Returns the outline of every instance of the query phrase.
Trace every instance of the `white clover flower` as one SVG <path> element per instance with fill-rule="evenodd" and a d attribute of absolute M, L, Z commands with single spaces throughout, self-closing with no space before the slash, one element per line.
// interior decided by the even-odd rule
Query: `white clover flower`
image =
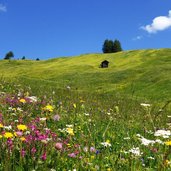
<path fill-rule="evenodd" d="M 142 152 L 141 154 L 139 147 L 134 148 L 136 147 L 134 147 L 128 151 L 136 156 L 141 156 Z"/>
<path fill-rule="evenodd" d="M 110 147 L 111 145 L 107 140 L 106 142 L 102 142 L 101 145 L 103 145 L 105 147 Z"/>
<path fill-rule="evenodd" d="M 159 136 L 165 138 L 169 138 L 169 137 L 171 134 L 170 130 L 157 130 L 154 134 L 154 136 Z"/>

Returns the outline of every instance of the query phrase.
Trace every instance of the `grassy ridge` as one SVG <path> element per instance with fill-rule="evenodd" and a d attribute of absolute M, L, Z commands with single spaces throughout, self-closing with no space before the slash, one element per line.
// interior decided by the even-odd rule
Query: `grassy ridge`
<path fill-rule="evenodd" d="M 98 92 L 102 94 L 106 93 L 111 94 L 114 92 L 119 92 L 125 94 L 132 95 L 149 99 L 156 100 L 165 101 L 170 99 L 171 89 L 171 77 L 170 79 L 171 71 L 171 49 L 158 49 L 156 50 L 153 49 L 149 50 L 142 50 L 126 51 L 117 53 L 107 54 L 91 54 L 81 55 L 76 57 L 64 58 L 59 58 L 51 59 L 43 61 L 24 61 L 20 60 L 16 61 L 0 61 L 0 72 L 3 77 L 7 77 L 11 80 L 16 79 L 31 85 L 36 85 L 36 82 L 40 82 L 37 84 L 46 85 L 62 89 L 68 85 L 77 90 L 87 92 Z M 99 68 L 100 63 L 104 60 L 109 60 L 109 68 L 105 69 Z"/>

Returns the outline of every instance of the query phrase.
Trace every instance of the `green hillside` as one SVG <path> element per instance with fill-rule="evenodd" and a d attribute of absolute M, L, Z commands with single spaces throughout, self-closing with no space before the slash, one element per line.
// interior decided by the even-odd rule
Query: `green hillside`
<path fill-rule="evenodd" d="M 48 85 L 55 88 L 64 89 L 68 86 L 73 90 L 81 91 L 89 93 L 93 92 L 97 92 L 101 94 L 111 94 L 117 92 L 126 94 L 131 96 L 156 100 L 165 101 L 171 99 L 171 49 L 160 49 L 154 50 L 155 49 L 147 50 L 140 50 L 126 51 L 117 53 L 105 54 L 88 54 L 82 55 L 75 57 L 70 57 L 56 58 L 43 61 L 17 60 L 8 61 L 6 60 L 0 60 L 0 73 L 2 77 L 12 81 L 17 80 L 23 83 L 28 84 L 39 87 Z M 109 68 L 99 68 L 100 63 L 104 60 L 109 60 Z"/>

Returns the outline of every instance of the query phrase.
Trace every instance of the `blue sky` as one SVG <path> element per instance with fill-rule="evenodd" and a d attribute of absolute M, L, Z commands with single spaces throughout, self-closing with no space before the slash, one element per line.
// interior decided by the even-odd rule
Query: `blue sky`
<path fill-rule="evenodd" d="M 118 39 L 121 43 L 124 50 L 155 48 L 171 48 L 171 0 L 104 0 L 14 0 L 0 0 L 0 59 L 4 58 L 5 54 L 9 51 L 13 51 L 16 59 L 25 56 L 29 59 L 37 59 L 35 58 L 46 59 L 56 57 L 81 55 L 87 53 L 102 53 L 102 46 L 105 39 Z"/>

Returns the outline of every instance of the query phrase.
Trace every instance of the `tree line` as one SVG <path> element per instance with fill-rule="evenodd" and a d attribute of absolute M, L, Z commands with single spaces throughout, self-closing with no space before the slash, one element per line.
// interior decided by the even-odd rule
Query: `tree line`
<path fill-rule="evenodd" d="M 103 53 L 115 53 L 121 51 L 122 51 L 122 49 L 120 41 L 116 39 L 114 41 L 106 39 L 103 44 L 103 45 L 102 49 Z M 5 60 L 9 60 L 14 57 L 14 53 L 11 51 L 10 51 L 7 53 L 6 54 L 4 58 Z M 24 60 L 27 58 L 24 56 L 20 59 Z M 37 59 L 37 61 L 41 59 L 37 58 L 36 61 Z"/>
<path fill-rule="evenodd" d="M 12 51 L 8 51 L 10 52 L 6 53 L 5 58 L 4 56 L 4 60 L 9 60 L 14 57 L 14 53 Z M 27 58 L 24 56 L 20 59 L 25 60 Z M 39 61 L 41 59 L 37 58 L 36 57 L 36 61 Z"/>

